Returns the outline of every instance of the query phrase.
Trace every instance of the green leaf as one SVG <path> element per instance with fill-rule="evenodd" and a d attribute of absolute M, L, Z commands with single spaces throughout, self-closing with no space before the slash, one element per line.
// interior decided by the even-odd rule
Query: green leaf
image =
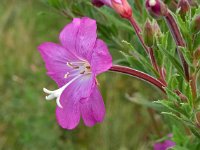
<path fill-rule="evenodd" d="M 192 57 L 192 56 L 190 52 L 187 48 L 179 46 L 178 48 L 180 49 L 183 54 L 185 59 L 187 63 L 190 67 L 194 67 L 193 66 L 192 62 L 193 64 L 192 60 L 193 62 Z"/>
<path fill-rule="evenodd" d="M 173 138 L 172 138 L 175 143 L 176 141 L 177 145 L 185 145 L 186 141 L 190 140 L 187 138 L 189 137 L 187 137 L 183 127 L 181 125 L 181 127 L 174 125 L 172 129 L 173 131 Z"/>
<path fill-rule="evenodd" d="M 181 102 L 180 98 L 177 94 L 170 90 L 166 87 L 165 90 L 167 94 L 169 100 L 172 101 L 177 102 Z"/>
<path fill-rule="evenodd" d="M 183 68 L 182 67 L 180 63 L 176 58 L 174 58 L 176 57 L 171 54 L 160 45 L 158 45 L 158 46 L 161 51 L 162 53 L 163 51 L 163 53 L 166 57 L 167 58 L 168 58 L 173 65 L 177 70 L 180 75 L 183 76 L 184 76 Z"/>
<path fill-rule="evenodd" d="M 150 101 L 146 100 L 146 98 L 140 94 L 139 93 L 135 93 L 133 94 L 135 95 L 131 96 L 127 94 L 125 95 L 128 100 L 130 100 L 130 101 L 135 103 L 149 108 L 153 108 L 153 109 L 161 112 L 162 111 L 165 109 L 162 105 L 154 103 L 151 102 L 153 101 Z"/>

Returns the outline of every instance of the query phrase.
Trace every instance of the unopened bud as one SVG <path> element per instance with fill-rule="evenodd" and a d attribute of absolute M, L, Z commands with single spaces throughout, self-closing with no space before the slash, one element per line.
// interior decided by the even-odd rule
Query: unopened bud
<path fill-rule="evenodd" d="M 184 17 L 186 14 L 190 9 L 190 4 L 189 6 L 188 0 L 179 0 L 178 7 L 179 9 L 180 7 L 180 12 L 179 12 L 182 17 Z"/>
<path fill-rule="evenodd" d="M 150 21 L 148 19 L 145 24 L 143 33 L 145 44 L 149 46 L 149 47 L 153 46 L 153 28 Z"/>
<path fill-rule="evenodd" d="M 195 18 L 192 23 L 192 29 L 194 32 L 195 33 L 199 32 L 200 30 L 200 15 L 196 17 Z"/>
<path fill-rule="evenodd" d="M 190 6 L 194 7 L 198 7 L 198 3 L 197 0 L 188 0 L 188 1 L 190 5 Z"/>
<path fill-rule="evenodd" d="M 124 18 L 130 18 L 132 15 L 132 9 L 127 0 L 111 0 L 113 9 Z"/>
<path fill-rule="evenodd" d="M 155 18 L 159 18 L 167 15 L 168 11 L 168 9 L 166 5 L 160 0 L 146 0 L 146 3 L 145 4 L 147 9 L 151 15 Z"/>
<path fill-rule="evenodd" d="M 93 5 L 98 6 L 96 7 L 100 7 L 104 5 L 108 6 L 112 8 L 119 14 L 124 18 L 130 18 L 132 15 L 132 9 L 127 0 L 92 0 Z"/>
<path fill-rule="evenodd" d="M 153 27 L 154 33 L 156 36 L 160 36 L 161 35 L 161 31 L 159 26 L 157 22 L 157 21 L 154 20 L 153 23 Z"/>
<path fill-rule="evenodd" d="M 198 47 L 194 53 L 194 59 L 198 61 L 200 58 L 200 47 Z"/>
<path fill-rule="evenodd" d="M 155 20 L 152 24 L 148 18 L 145 24 L 144 26 L 144 30 L 143 33 L 145 44 L 150 47 L 154 46 L 153 45 L 154 39 L 155 36 L 159 36 L 161 33 L 159 26 Z"/>

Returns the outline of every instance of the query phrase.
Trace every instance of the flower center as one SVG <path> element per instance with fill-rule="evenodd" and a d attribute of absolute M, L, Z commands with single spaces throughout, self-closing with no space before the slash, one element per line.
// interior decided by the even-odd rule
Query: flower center
<path fill-rule="evenodd" d="M 83 62 L 67 62 L 67 63 L 66 65 L 71 68 L 72 68 L 72 71 L 66 73 L 64 77 L 64 78 L 68 78 L 70 75 L 74 75 L 74 71 L 76 75 L 80 74 L 84 75 L 85 74 L 90 74 L 91 72 L 91 68 L 89 63 L 85 61 L 81 61 Z"/>
<path fill-rule="evenodd" d="M 71 68 L 73 69 L 71 71 L 66 73 L 64 76 L 64 78 L 72 77 L 72 79 L 63 86 L 60 88 L 56 90 L 52 91 L 45 88 L 43 88 L 43 90 L 46 94 L 50 94 L 47 96 L 46 95 L 46 100 L 51 100 L 55 98 L 56 98 L 56 102 L 59 107 L 62 108 L 62 106 L 60 102 L 60 99 L 61 95 L 66 88 L 76 80 L 82 76 L 85 75 L 91 74 L 91 68 L 89 63 L 85 61 L 81 61 L 83 62 L 67 62 L 67 64 L 66 65 Z"/>

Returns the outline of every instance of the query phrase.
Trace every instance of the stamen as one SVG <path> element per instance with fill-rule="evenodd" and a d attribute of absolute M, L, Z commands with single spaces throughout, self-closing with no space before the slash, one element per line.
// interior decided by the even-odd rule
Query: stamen
<path fill-rule="evenodd" d="M 89 66 L 86 66 L 86 67 L 88 70 L 92 67 Z"/>
<path fill-rule="evenodd" d="M 68 72 L 67 72 L 64 77 L 64 78 L 68 78 L 68 77 L 70 73 Z"/>
<path fill-rule="evenodd" d="M 85 72 L 85 70 L 84 70 L 80 72 L 80 74 L 84 74 Z"/>
<path fill-rule="evenodd" d="M 82 64 L 84 63 L 82 62 L 67 62 L 67 66 L 68 66 L 74 69 L 79 69 L 79 66 L 73 63 Z"/>

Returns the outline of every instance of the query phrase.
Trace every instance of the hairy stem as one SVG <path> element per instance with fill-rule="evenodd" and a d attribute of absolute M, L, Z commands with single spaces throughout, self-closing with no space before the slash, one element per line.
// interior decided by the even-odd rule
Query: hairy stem
<path fill-rule="evenodd" d="M 165 17 L 165 19 L 170 30 L 173 38 L 174 39 L 177 46 L 186 47 L 185 41 L 184 40 L 182 36 L 178 26 L 174 18 L 170 12 L 168 12 Z M 187 63 L 183 55 L 179 49 L 177 49 L 178 51 L 179 56 L 182 62 L 182 63 L 184 70 L 186 80 L 189 81 L 189 68 Z"/>
<path fill-rule="evenodd" d="M 155 78 L 143 72 L 127 67 L 124 66 L 114 65 L 109 69 L 111 71 L 118 72 L 133 76 L 145 81 L 146 81 L 157 87 L 163 92 L 165 93 L 164 87 L 165 87 L 167 86 Z"/>
<path fill-rule="evenodd" d="M 193 97 L 193 99 L 196 99 L 197 97 L 197 92 L 196 79 L 197 79 L 196 75 L 192 75 L 190 80 L 191 80 L 190 84 Z"/>

